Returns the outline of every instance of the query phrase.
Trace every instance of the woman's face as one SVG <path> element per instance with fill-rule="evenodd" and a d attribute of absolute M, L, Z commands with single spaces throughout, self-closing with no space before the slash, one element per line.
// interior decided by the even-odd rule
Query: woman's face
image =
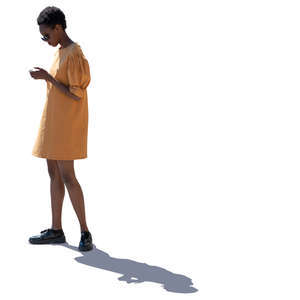
<path fill-rule="evenodd" d="M 41 39 L 47 42 L 48 42 L 49 45 L 53 46 L 57 46 L 58 42 L 58 37 L 59 29 L 56 24 L 54 29 L 51 28 L 51 27 L 44 25 L 39 25 L 39 30 L 42 36 Z"/>

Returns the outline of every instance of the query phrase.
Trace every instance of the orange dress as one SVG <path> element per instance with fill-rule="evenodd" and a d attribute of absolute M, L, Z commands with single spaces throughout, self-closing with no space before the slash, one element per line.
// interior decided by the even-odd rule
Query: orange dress
<path fill-rule="evenodd" d="M 47 80 L 47 95 L 39 126 L 38 133 L 33 147 L 32 154 L 37 157 L 58 160 L 70 160 L 87 158 L 88 119 L 88 106 L 87 87 L 90 82 L 90 71 L 89 64 L 78 43 L 74 42 L 64 48 L 58 48 L 54 55 L 54 60 L 49 72 L 54 78 L 68 87 L 70 92 L 81 98 L 80 100 L 76 100 L 66 95 L 58 88 Z"/>

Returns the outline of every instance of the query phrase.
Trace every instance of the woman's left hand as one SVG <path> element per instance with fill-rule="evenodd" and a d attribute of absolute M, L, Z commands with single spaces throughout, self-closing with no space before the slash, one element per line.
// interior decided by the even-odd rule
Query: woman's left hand
<path fill-rule="evenodd" d="M 31 76 L 35 79 L 43 79 L 47 81 L 52 77 L 45 69 L 37 67 L 34 67 L 39 70 L 31 70 L 29 71 Z"/>

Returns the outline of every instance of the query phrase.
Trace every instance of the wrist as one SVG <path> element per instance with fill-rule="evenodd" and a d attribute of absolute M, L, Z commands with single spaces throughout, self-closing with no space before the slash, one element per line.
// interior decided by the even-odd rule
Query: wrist
<path fill-rule="evenodd" d="M 49 74 L 49 75 L 46 80 L 47 81 L 48 81 L 53 84 L 55 80 L 54 76 L 53 78 L 52 75 Z"/>

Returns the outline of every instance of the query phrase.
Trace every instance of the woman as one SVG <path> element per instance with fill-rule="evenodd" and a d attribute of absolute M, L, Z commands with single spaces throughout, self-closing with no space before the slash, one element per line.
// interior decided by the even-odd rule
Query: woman
<path fill-rule="evenodd" d="M 89 64 L 83 53 L 79 44 L 71 40 L 65 31 L 66 27 L 65 15 L 60 9 L 54 6 L 49 6 L 41 11 L 37 19 L 39 30 L 42 35 L 42 40 L 47 41 L 49 45 L 54 46 L 61 45 L 54 54 L 54 60 L 49 72 L 39 67 L 34 67 L 38 70 L 31 70 L 30 75 L 35 79 L 44 79 L 47 84 L 47 93 L 46 100 L 40 123 L 38 134 L 31 154 L 42 159 L 46 157 L 51 184 L 52 227 L 44 230 L 40 234 L 29 238 L 29 242 L 34 244 L 62 243 L 66 242 L 61 223 L 62 206 L 65 192 L 64 184 L 66 186 L 74 209 L 80 223 L 81 239 L 78 247 L 80 251 L 87 251 L 93 249 L 92 238 L 86 223 L 83 193 L 74 173 L 74 160 L 87 158 L 88 111 L 87 87 L 90 81 L 90 73 Z"/>

